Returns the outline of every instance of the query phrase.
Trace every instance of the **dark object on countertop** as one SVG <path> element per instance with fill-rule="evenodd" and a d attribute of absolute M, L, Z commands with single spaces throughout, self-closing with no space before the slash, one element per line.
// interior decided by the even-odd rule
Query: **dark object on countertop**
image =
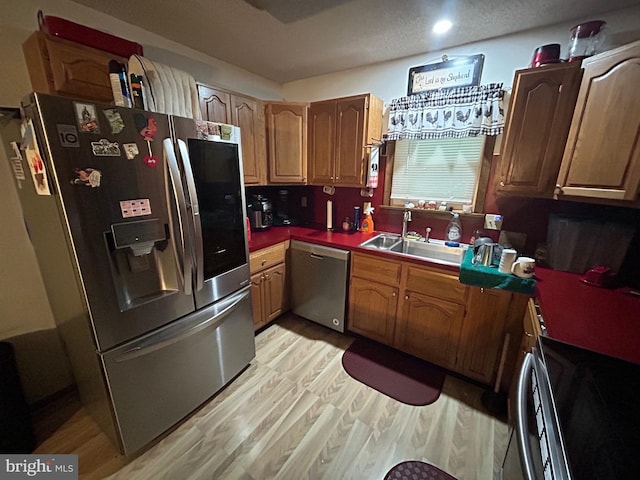
<path fill-rule="evenodd" d="M 445 371 L 433 364 L 365 339 L 356 339 L 344 353 L 342 359 L 343 367 L 350 376 L 382 393 L 403 403 L 416 406 L 423 406 L 433 403 L 439 398 L 445 378 Z"/>
<path fill-rule="evenodd" d="M 384 480 L 456 480 L 455 478 L 437 467 L 421 461 L 405 461 L 395 466 L 385 475 Z"/>
<path fill-rule="evenodd" d="M 588 270 L 582 280 L 586 284 L 604 288 L 614 288 L 617 284 L 617 275 L 609 267 L 603 266 L 598 266 Z"/>
<path fill-rule="evenodd" d="M 10 342 L 0 342 L 0 390 L 0 453 L 18 453 L 27 454 L 33 451 L 36 443 L 31 422 L 29 408 L 25 399 L 17 368 L 13 346 Z"/>

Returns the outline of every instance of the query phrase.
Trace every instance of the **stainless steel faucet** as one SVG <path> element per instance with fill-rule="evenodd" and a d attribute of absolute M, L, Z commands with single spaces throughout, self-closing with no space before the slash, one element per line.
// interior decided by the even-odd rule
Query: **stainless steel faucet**
<path fill-rule="evenodd" d="M 401 237 L 402 235 L 402 239 L 405 239 L 407 234 L 407 226 L 408 222 L 412 221 L 411 215 L 411 211 L 409 210 L 404 210 L 403 215 L 402 232 Z"/>
<path fill-rule="evenodd" d="M 428 243 L 429 241 L 430 233 L 432 229 L 429 227 L 427 227 L 425 231 L 425 240 L 424 238 L 425 243 Z"/>

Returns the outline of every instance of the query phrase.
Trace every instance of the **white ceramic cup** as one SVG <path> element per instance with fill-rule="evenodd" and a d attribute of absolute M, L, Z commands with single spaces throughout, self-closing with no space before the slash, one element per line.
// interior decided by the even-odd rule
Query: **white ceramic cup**
<path fill-rule="evenodd" d="M 502 273 L 510 274 L 512 266 L 516 258 L 517 254 L 516 250 L 507 248 L 502 250 L 502 252 L 499 264 L 499 271 Z"/>
<path fill-rule="evenodd" d="M 535 264 L 535 259 L 528 257 L 519 257 L 513 264 L 511 268 L 511 272 L 517 276 L 523 278 L 532 278 L 534 274 Z"/>

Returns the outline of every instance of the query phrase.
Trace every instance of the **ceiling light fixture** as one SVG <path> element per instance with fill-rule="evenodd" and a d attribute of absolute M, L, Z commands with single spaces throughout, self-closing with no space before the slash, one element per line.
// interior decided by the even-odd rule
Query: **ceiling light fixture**
<path fill-rule="evenodd" d="M 435 23 L 433 27 L 433 32 L 437 34 L 443 34 L 447 32 L 452 26 L 452 22 L 448 20 L 444 19 L 446 20 L 441 20 Z"/>

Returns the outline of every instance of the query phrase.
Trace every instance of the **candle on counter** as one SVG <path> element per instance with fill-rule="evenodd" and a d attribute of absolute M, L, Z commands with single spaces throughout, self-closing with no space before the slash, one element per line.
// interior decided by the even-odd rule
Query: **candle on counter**
<path fill-rule="evenodd" d="M 327 200 L 327 215 L 326 226 L 327 230 L 329 230 L 333 229 L 332 214 L 332 202 L 331 200 Z"/>

